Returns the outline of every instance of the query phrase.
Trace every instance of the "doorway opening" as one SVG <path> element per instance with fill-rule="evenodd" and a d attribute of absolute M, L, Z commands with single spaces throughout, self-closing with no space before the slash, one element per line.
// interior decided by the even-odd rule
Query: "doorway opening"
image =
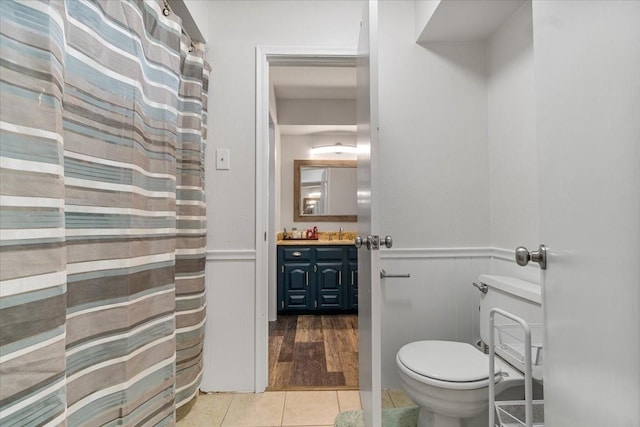
<path fill-rule="evenodd" d="M 257 48 L 257 82 L 256 249 L 256 391 L 280 389 L 348 388 L 357 389 L 358 348 L 357 315 L 344 312 L 298 312 L 291 314 L 279 313 L 277 285 L 277 240 L 285 228 L 304 230 L 316 226 L 320 232 L 356 231 L 357 223 L 322 222 L 310 217 L 308 222 L 293 222 L 293 160 L 310 159 L 326 160 L 331 159 L 347 160 L 356 158 L 337 154 L 308 157 L 311 146 L 332 144 L 355 145 L 355 51 L 340 49 L 303 49 Z"/>

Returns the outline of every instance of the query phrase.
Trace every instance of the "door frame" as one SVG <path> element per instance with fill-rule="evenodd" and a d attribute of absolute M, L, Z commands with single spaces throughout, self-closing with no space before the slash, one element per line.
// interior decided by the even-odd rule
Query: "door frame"
<path fill-rule="evenodd" d="M 256 154 L 255 183 L 255 245 L 256 249 L 255 276 L 255 290 L 254 371 L 254 392 L 259 393 L 264 392 L 268 384 L 268 312 L 269 302 L 268 297 L 269 275 L 268 266 L 270 245 L 275 246 L 275 230 L 269 230 L 269 216 L 273 214 L 269 209 L 269 169 L 270 163 L 269 148 L 269 65 L 326 65 L 334 63 L 356 62 L 357 48 L 273 46 L 256 46 L 256 105 L 255 117 L 256 139 L 255 150 Z"/>

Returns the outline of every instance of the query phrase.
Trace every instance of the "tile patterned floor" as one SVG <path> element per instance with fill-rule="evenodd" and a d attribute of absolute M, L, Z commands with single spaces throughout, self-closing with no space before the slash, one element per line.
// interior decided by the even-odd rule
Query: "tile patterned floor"
<path fill-rule="evenodd" d="M 282 427 L 316 427 L 333 426 L 334 419 L 339 412 L 361 409 L 359 391 L 339 390 L 337 391 L 274 391 L 256 394 L 217 393 L 213 394 L 202 394 L 186 417 L 177 423 L 177 427 Z M 411 400 L 400 390 L 384 390 L 382 394 L 382 407 L 400 407 L 415 406 Z"/>

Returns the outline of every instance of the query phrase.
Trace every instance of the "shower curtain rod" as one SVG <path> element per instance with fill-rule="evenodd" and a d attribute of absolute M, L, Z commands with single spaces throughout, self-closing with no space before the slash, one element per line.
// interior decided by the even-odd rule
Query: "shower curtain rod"
<path fill-rule="evenodd" d="M 182 30 L 191 40 L 193 46 L 196 43 L 207 43 L 199 28 L 192 16 L 183 0 L 163 0 L 166 7 L 182 19 Z"/>

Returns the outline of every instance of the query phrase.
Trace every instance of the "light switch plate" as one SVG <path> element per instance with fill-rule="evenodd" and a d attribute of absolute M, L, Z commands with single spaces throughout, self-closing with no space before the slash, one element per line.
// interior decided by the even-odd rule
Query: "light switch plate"
<path fill-rule="evenodd" d="M 216 170 L 230 170 L 230 149 L 216 149 Z"/>

